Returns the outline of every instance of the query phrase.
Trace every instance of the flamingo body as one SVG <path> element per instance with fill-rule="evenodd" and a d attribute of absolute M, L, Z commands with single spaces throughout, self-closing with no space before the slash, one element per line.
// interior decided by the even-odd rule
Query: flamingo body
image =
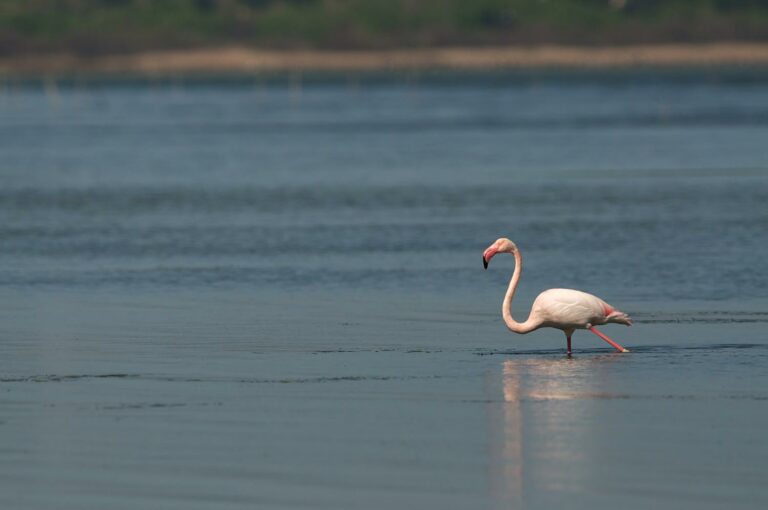
<path fill-rule="evenodd" d="M 541 323 L 541 327 L 551 327 L 564 330 L 587 329 L 593 326 L 610 323 L 631 324 L 631 320 L 627 314 L 619 311 L 601 299 L 591 294 L 577 290 L 569 289 L 550 289 L 541 293 L 535 300 L 532 306 L 531 315 L 537 318 Z"/>
<path fill-rule="evenodd" d="M 567 337 L 568 354 L 571 355 L 571 336 L 576 329 L 588 329 L 621 352 L 630 352 L 596 329 L 595 326 L 611 323 L 616 323 L 630 326 L 633 322 L 627 314 L 618 310 L 598 297 L 578 290 L 568 289 L 550 289 L 543 292 L 535 299 L 528 319 L 521 323 L 512 318 L 511 305 L 520 278 L 522 267 L 522 257 L 516 245 L 508 239 L 500 238 L 483 252 L 483 264 L 486 269 L 492 257 L 499 253 L 509 253 L 515 256 L 515 269 L 502 305 L 502 315 L 507 328 L 516 333 L 525 334 L 543 327 L 549 327 L 562 330 Z"/>

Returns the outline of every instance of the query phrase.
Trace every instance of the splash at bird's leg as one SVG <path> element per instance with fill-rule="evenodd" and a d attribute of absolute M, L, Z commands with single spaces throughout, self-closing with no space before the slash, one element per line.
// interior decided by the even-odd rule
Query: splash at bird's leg
<path fill-rule="evenodd" d="M 590 327 L 589 330 L 611 345 L 620 352 L 625 353 L 630 352 L 629 350 L 623 347 L 612 340 L 607 336 L 598 330 L 594 327 Z"/>

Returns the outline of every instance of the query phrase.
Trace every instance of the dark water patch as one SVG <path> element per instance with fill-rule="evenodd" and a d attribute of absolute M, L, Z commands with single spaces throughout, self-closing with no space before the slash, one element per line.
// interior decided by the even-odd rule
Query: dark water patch
<path fill-rule="evenodd" d="M 682 311 L 678 313 L 663 312 L 663 313 L 654 312 L 648 313 L 633 313 L 632 316 L 637 323 L 650 324 L 695 324 L 753 324 L 768 323 L 768 312 L 761 311 L 725 310 L 720 311 L 716 310 L 702 310 L 700 311 Z"/>
<path fill-rule="evenodd" d="M 405 134 L 410 133 L 488 131 L 495 133 L 517 130 L 534 131 L 664 127 L 668 128 L 725 127 L 768 127 L 768 111 L 755 109 L 742 111 L 702 109 L 690 112 L 666 111 L 652 114 L 623 112 L 617 115 L 564 116 L 558 115 L 548 118 L 540 115 L 527 117 L 523 115 L 511 118 L 499 115 L 483 117 L 469 115 L 447 118 L 419 118 L 388 120 L 346 120 L 330 119 L 322 121 L 302 120 L 296 121 L 274 120 L 263 122 L 252 120 L 236 122 L 222 122 L 208 119 L 205 123 L 188 121 L 139 123 L 116 125 L 112 123 L 70 123 L 66 132 L 61 133 L 61 127 L 42 124 L 14 123 L 0 124 L 0 136 L 61 136 L 74 139 L 86 137 L 97 138 L 162 136 L 173 130 L 175 136 L 203 136 L 214 132 L 218 135 L 229 136 L 258 135 L 288 135 L 310 137 L 327 137 L 332 134 L 351 135 L 363 133 L 372 134 Z"/>
<path fill-rule="evenodd" d="M 288 266 L 272 268 L 245 266 L 214 267 L 199 266 L 195 267 L 165 267 L 130 270 L 105 270 L 45 271 L 23 274 L 16 271 L 0 271 L 0 285 L 9 287 L 51 288 L 56 287 L 79 288 L 83 289 L 113 285 L 143 287 L 170 286 L 223 288 L 238 287 L 244 284 L 259 285 L 278 285 L 287 290 L 321 285 L 327 288 L 342 288 L 353 286 L 387 288 L 401 288 L 404 282 L 424 284 L 422 288 L 429 288 L 436 281 L 444 281 L 444 275 L 457 275 L 463 271 L 440 269 L 363 269 L 331 270 L 319 268 L 315 270 L 299 269 Z M 465 269 L 465 273 L 476 274 L 477 270 Z"/>
<path fill-rule="evenodd" d="M 431 323 L 438 322 L 444 324 L 465 324 L 472 323 L 487 322 L 487 317 L 485 320 L 474 317 L 470 318 L 463 318 L 458 316 L 462 314 L 446 314 L 437 318 L 433 317 L 398 317 L 398 321 L 402 323 Z M 488 317 L 495 317 L 496 315 L 488 314 Z"/>
<path fill-rule="evenodd" d="M 438 375 L 410 376 L 406 375 L 359 375 L 273 378 L 201 377 L 171 376 L 143 374 L 112 374 L 92 375 L 85 374 L 81 375 L 38 375 L 10 378 L 1 378 L 0 383 L 55 383 L 85 380 L 92 380 L 115 379 L 166 382 L 197 383 L 277 384 L 304 384 L 367 381 L 378 381 L 438 379 L 445 377 Z M 387 352 L 382 350 L 374 350 L 370 352 Z"/>
<path fill-rule="evenodd" d="M 768 312 L 757 310 L 701 310 L 693 312 L 688 311 L 680 312 L 683 314 L 689 314 L 697 316 L 726 315 L 735 316 L 768 316 Z M 641 312 L 634 315 L 641 317 L 661 317 L 670 315 L 670 312 Z M 675 314 L 676 317 L 679 314 Z"/>
<path fill-rule="evenodd" d="M 620 353 L 609 348 L 597 348 L 574 349 L 573 358 L 577 358 L 581 355 L 590 354 L 604 354 L 608 353 L 612 356 L 621 357 L 631 357 L 632 353 L 639 354 L 649 353 L 660 354 L 692 351 L 703 352 L 716 352 L 750 350 L 763 351 L 768 350 L 768 344 L 742 343 L 722 344 L 694 345 L 643 345 L 639 346 L 625 345 L 630 351 L 629 353 Z M 478 350 L 472 353 L 478 356 L 540 356 L 565 355 L 565 348 L 561 349 L 523 350 Z"/>
<path fill-rule="evenodd" d="M 373 353 L 393 353 L 391 352 L 407 354 L 432 354 L 445 352 L 445 349 L 422 349 L 400 348 L 357 348 L 353 349 L 330 349 L 313 351 L 309 354 L 317 355 L 318 354 L 350 354 Z"/>
<path fill-rule="evenodd" d="M 111 405 L 97 406 L 98 409 L 105 410 L 133 410 L 156 409 L 166 409 L 186 407 L 191 404 L 185 403 L 169 403 L 155 402 L 153 403 L 127 403 Z"/>
<path fill-rule="evenodd" d="M 264 379 L 248 378 L 242 379 L 238 379 L 234 382 L 250 384 L 305 384 L 326 383 L 349 382 L 372 381 L 397 381 L 418 380 L 441 379 L 446 376 L 434 375 L 415 376 L 399 375 L 352 375 L 348 376 L 333 376 L 311 377 Z"/>
<path fill-rule="evenodd" d="M 768 322 L 768 317 L 755 317 L 751 318 L 743 317 L 702 317 L 680 316 L 675 318 L 657 319 L 641 319 L 637 320 L 638 323 L 653 324 L 668 324 L 691 323 L 714 324 L 723 324 L 756 323 L 764 323 Z"/>
<path fill-rule="evenodd" d="M 323 354 L 338 354 L 353 353 L 370 352 L 369 350 L 363 349 L 326 349 L 313 351 L 310 353 L 314 355 Z"/>
<path fill-rule="evenodd" d="M 757 65 L 719 65 L 713 66 L 606 68 L 554 68 L 457 70 L 427 69 L 400 71 L 361 70 L 353 72 L 309 71 L 301 73 L 299 82 L 305 87 L 315 90 L 339 90 L 356 91 L 360 88 L 388 90 L 401 89 L 413 94 L 421 87 L 445 89 L 467 89 L 471 91 L 514 88 L 551 87 L 560 90 L 565 82 L 571 87 L 598 87 L 610 92 L 629 87 L 678 86 L 682 88 L 707 86 L 715 88 L 727 85 L 748 88 L 764 85 L 768 80 L 768 67 Z M 45 93 L 53 82 L 60 93 L 90 93 L 120 91 L 142 94 L 163 92 L 177 95 L 206 93 L 261 94 L 270 90 L 294 96 L 298 77 L 294 71 L 268 71 L 258 73 L 212 73 L 179 75 L 174 73 L 147 76 L 103 73 L 58 74 L 55 79 L 30 76 L 17 76 L 12 81 L 13 86 L 26 92 Z"/>
<path fill-rule="evenodd" d="M 724 343 L 722 344 L 696 345 L 662 345 L 640 346 L 631 350 L 634 352 L 661 352 L 684 351 L 711 351 L 748 350 L 768 350 L 768 344 L 742 343 Z"/>
<path fill-rule="evenodd" d="M 687 323 L 710 324 L 738 324 L 761 323 L 768 322 L 768 315 L 759 313 L 736 313 L 724 312 L 721 314 L 697 313 L 686 313 L 684 312 L 677 315 L 660 318 L 643 317 L 633 314 L 632 316 L 638 323 L 649 324 L 682 324 Z"/>
<path fill-rule="evenodd" d="M 325 184 L 281 186 L 241 186 L 228 188 L 221 185 L 197 187 L 179 185 L 172 187 L 129 187 L 101 186 L 78 189 L 13 188 L 0 190 L 0 210 L 80 212 L 85 213 L 99 212 L 117 214 L 172 210 L 187 211 L 227 211 L 248 210 L 256 212 L 284 211 L 296 209 L 349 209 L 455 207 L 483 207 L 487 204 L 511 201 L 515 207 L 536 208 L 554 207 L 559 210 L 577 193 L 588 199 L 599 199 L 601 205 L 660 205 L 678 208 L 680 201 L 694 205 L 710 205 L 726 201 L 731 193 L 738 193 L 741 200 L 750 203 L 768 200 L 768 187 L 764 181 L 755 179 L 747 189 L 741 183 L 713 178 L 719 186 L 712 188 L 712 180 L 694 181 L 671 177 L 664 180 L 664 186 L 655 185 L 653 181 L 639 180 L 634 182 L 631 204 L 627 204 L 627 192 L 613 179 L 593 177 L 587 181 L 568 180 L 568 186 L 555 186 L 548 178 L 541 182 L 503 183 L 494 186 L 471 184 L 454 185 L 437 183 L 429 185 L 410 183 L 402 185 L 329 185 Z M 604 223 L 611 218 L 595 218 Z"/>
<path fill-rule="evenodd" d="M 45 375 L 35 375 L 11 378 L 0 378 L 0 383 L 35 382 L 33 383 L 65 382 L 94 379 L 138 379 L 142 377 L 141 374 L 134 374 L 118 373 L 116 374 L 86 374 L 64 375 L 49 374 Z"/>
<path fill-rule="evenodd" d="M 316 350 L 311 352 L 310 354 L 334 354 L 357 353 L 371 353 L 394 352 L 398 352 L 398 349 L 390 348 L 358 348 L 354 349 L 330 349 Z"/>

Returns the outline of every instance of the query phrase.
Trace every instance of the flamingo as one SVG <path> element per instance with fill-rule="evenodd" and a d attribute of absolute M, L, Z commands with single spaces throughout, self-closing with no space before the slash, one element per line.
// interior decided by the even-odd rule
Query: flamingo
<path fill-rule="evenodd" d="M 622 353 L 630 352 L 594 327 L 597 325 L 616 323 L 630 326 L 632 321 L 629 315 L 616 309 L 598 297 L 581 291 L 569 289 L 550 289 L 540 293 L 533 303 L 528 319 L 521 323 L 514 320 L 511 314 L 511 304 L 519 281 L 522 268 L 522 257 L 515 243 L 505 238 L 499 238 L 483 252 L 483 265 L 486 270 L 492 257 L 498 253 L 509 253 L 515 256 L 515 268 L 502 304 L 502 315 L 507 328 L 515 333 L 525 334 L 543 327 L 550 327 L 562 330 L 566 334 L 567 344 L 567 355 L 571 357 L 571 336 L 576 329 L 588 329 Z"/>

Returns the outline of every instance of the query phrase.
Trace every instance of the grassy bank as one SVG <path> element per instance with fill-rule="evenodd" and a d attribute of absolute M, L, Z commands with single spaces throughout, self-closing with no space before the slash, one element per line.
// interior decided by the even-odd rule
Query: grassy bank
<path fill-rule="evenodd" d="M 160 50 L 219 47 L 236 45 L 264 49 L 377 49 L 473 46 L 494 46 L 514 44 L 598 45 L 735 41 L 768 41 L 768 1 L 762 0 L 350 0 L 3 0 L 0 4 L 0 56 L 48 53 L 64 53 L 84 57 Z"/>

